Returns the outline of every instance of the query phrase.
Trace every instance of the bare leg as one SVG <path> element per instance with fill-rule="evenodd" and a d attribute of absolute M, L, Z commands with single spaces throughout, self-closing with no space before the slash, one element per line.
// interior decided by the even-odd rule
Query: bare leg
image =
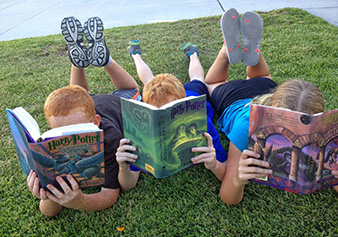
<path fill-rule="evenodd" d="M 224 44 L 213 64 L 209 70 L 206 76 L 205 81 L 206 84 L 210 95 L 212 94 L 212 92 L 218 85 L 226 83 L 228 78 L 229 72 L 229 62 L 227 53 L 225 45 Z"/>
<path fill-rule="evenodd" d="M 259 55 L 259 60 L 257 65 L 253 66 L 247 66 L 246 70 L 247 78 L 248 79 L 250 79 L 256 77 L 266 77 L 271 79 L 270 71 L 268 66 L 261 53 Z"/>
<path fill-rule="evenodd" d="M 77 85 L 82 87 L 88 91 L 89 91 L 89 88 L 87 78 L 85 73 L 84 68 L 79 68 L 73 65 L 71 67 L 70 81 L 70 85 Z"/>
<path fill-rule="evenodd" d="M 136 81 L 132 78 L 130 74 L 128 73 L 119 65 L 113 60 L 108 64 L 108 65 L 104 67 L 111 79 L 117 89 L 138 89 L 138 85 Z M 70 85 L 78 85 L 84 88 L 88 91 L 89 91 L 89 87 L 87 79 L 84 68 L 79 68 L 73 65 L 71 67 Z"/>
<path fill-rule="evenodd" d="M 148 82 L 154 78 L 154 76 L 150 68 L 143 60 L 140 54 L 132 54 L 132 56 L 134 60 L 137 72 L 140 79 L 144 85 Z"/>
<path fill-rule="evenodd" d="M 204 71 L 202 66 L 199 60 L 197 53 L 193 53 L 190 57 L 189 69 L 188 70 L 190 81 L 193 80 L 198 80 L 204 82 Z"/>
<path fill-rule="evenodd" d="M 225 46 L 224 44 L 213 64 L 209 70 L 206 76 L 205 82 L 208 84 L 221 83 L 227 82 L 228 77 L 229 73 L 229 62 Z"/>
<path fill-rule="evenodd" d="M 137 83 L 132 76 L 121 67 L 116 61 L 112 60 L 111 61 L 108 65 L 107 65 L 104 67 L 106 71 L 109 75 L 112 81 L 117 89 L 138 89 L 138 85 Z"/>

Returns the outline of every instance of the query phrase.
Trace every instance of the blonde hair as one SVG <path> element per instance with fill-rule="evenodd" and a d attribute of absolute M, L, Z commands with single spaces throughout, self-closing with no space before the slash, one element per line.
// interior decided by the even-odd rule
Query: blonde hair
<path fill-rule="evenodd" d="M 297 79 L 295 80 L 287 81 L 280 85 L 274 92 L 257 97 L 253 101 L 253 103 L 264 105 L 289 109 L 305 113 L 312 115 L 313 114 L 319 113 L 324 111 L 324 101 L 323 96 L 320 90 L 313 84 L 309 82 L 302 80 Z"/>
<path fill-rule="evenodd" d="M 80 111 L 84 113 L 88 121 L 92 121 L 95 115 L 95 110 L 94 101 L 88 93 L 83 87 L 75 85 L 71 85 L 54 91 L 48 96 L 45 102 L 44 109 L 45 116 L 48 123 L 50 126 L 50 117 L 52 116 L 56 117 L 57 116 L 66 116 L 75 111 Z"/>
<path fill-rule="evenodd" d="M 186 97 L 185 90 L 183 85 L 174 75 L 170 74 L 158 74 L 144 86 L 142 95 L 143 99 L 143 102 L 159 107 L 172 101 Z"/>

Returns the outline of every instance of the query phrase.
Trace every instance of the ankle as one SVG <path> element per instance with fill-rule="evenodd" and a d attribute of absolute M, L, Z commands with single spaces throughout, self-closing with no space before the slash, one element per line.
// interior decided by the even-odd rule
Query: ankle
<path fill-rule="evenodd" d="M 112 61 L 112 59 L 110 55 L 109 54 L 109 58 L 107 62 L 104 66 L 105 67 L 109 65 Z"/>

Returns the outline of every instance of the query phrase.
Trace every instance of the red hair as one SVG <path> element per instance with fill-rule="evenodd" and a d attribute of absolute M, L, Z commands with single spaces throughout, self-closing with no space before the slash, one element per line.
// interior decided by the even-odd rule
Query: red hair
<path fill-rule="evenodd" d="M 186 97 L 185 90 L 182 83 L 172 74 L 157 74 L 152 80 L 145 84 L 142 95 L 144 102 L 155 106 L 159 107 L 172 101 Z"/>
<path fill-rule="evenodd" d="M 54 91 L 47 97 L 44 107 L 44 111 L 47 122 L 51 125 L 49 120 L 51 116 L 66 116 L 75 111 L 80 111 L 84 113 L 87 121 L 92 121 L 95 115 L 95 108 L 94 101 L 88 93 L 83 87 L 75 85 L 71 85 Z"/>

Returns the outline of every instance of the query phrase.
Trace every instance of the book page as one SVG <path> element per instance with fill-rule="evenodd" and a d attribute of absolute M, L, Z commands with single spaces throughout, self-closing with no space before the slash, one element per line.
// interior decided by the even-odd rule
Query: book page
<path fill-rule="evenodd" d="M 122 97 L 120 98 L 123 100 L 128 101 L 135 104 L 148 108 L 152 110 L 158 110 L 158 108 L 157 107 L 147 103 L 140 101 L 132 99 L 126 99 Z"/>
<path fill-rule="evenodd" d="M 87 132 L 100 131 L 101 129 L 94 124 L 92 123 L 84 123 L 80 124 L 77 124 L 73 125 L 65 126 L 60 127 L 49 130 L 42 134 L 41 137 L 43 139 L 55 137 L 72 134 L 75 133 L 83 133 Z"/>
<path fill-rule="evenodd" d="M 174 106 L 174 105 L 179 103 L 183 101 L 191 100 L 195 98 L 199 97 L 201 96 L 190 96 L 188 97 L 183 98 L 173 101 L 172 101 L 160 107 L 159 109 L 164 109 Z"/>
<path fill-rule="evenodd" d="M 25 109 L 21 107 L 18 107 L 9 111 L 18 119 L 21 124 L 31 136 L 35 141 L 40 137 L 40 130 L 38 125 L 36 121 Z"/>

